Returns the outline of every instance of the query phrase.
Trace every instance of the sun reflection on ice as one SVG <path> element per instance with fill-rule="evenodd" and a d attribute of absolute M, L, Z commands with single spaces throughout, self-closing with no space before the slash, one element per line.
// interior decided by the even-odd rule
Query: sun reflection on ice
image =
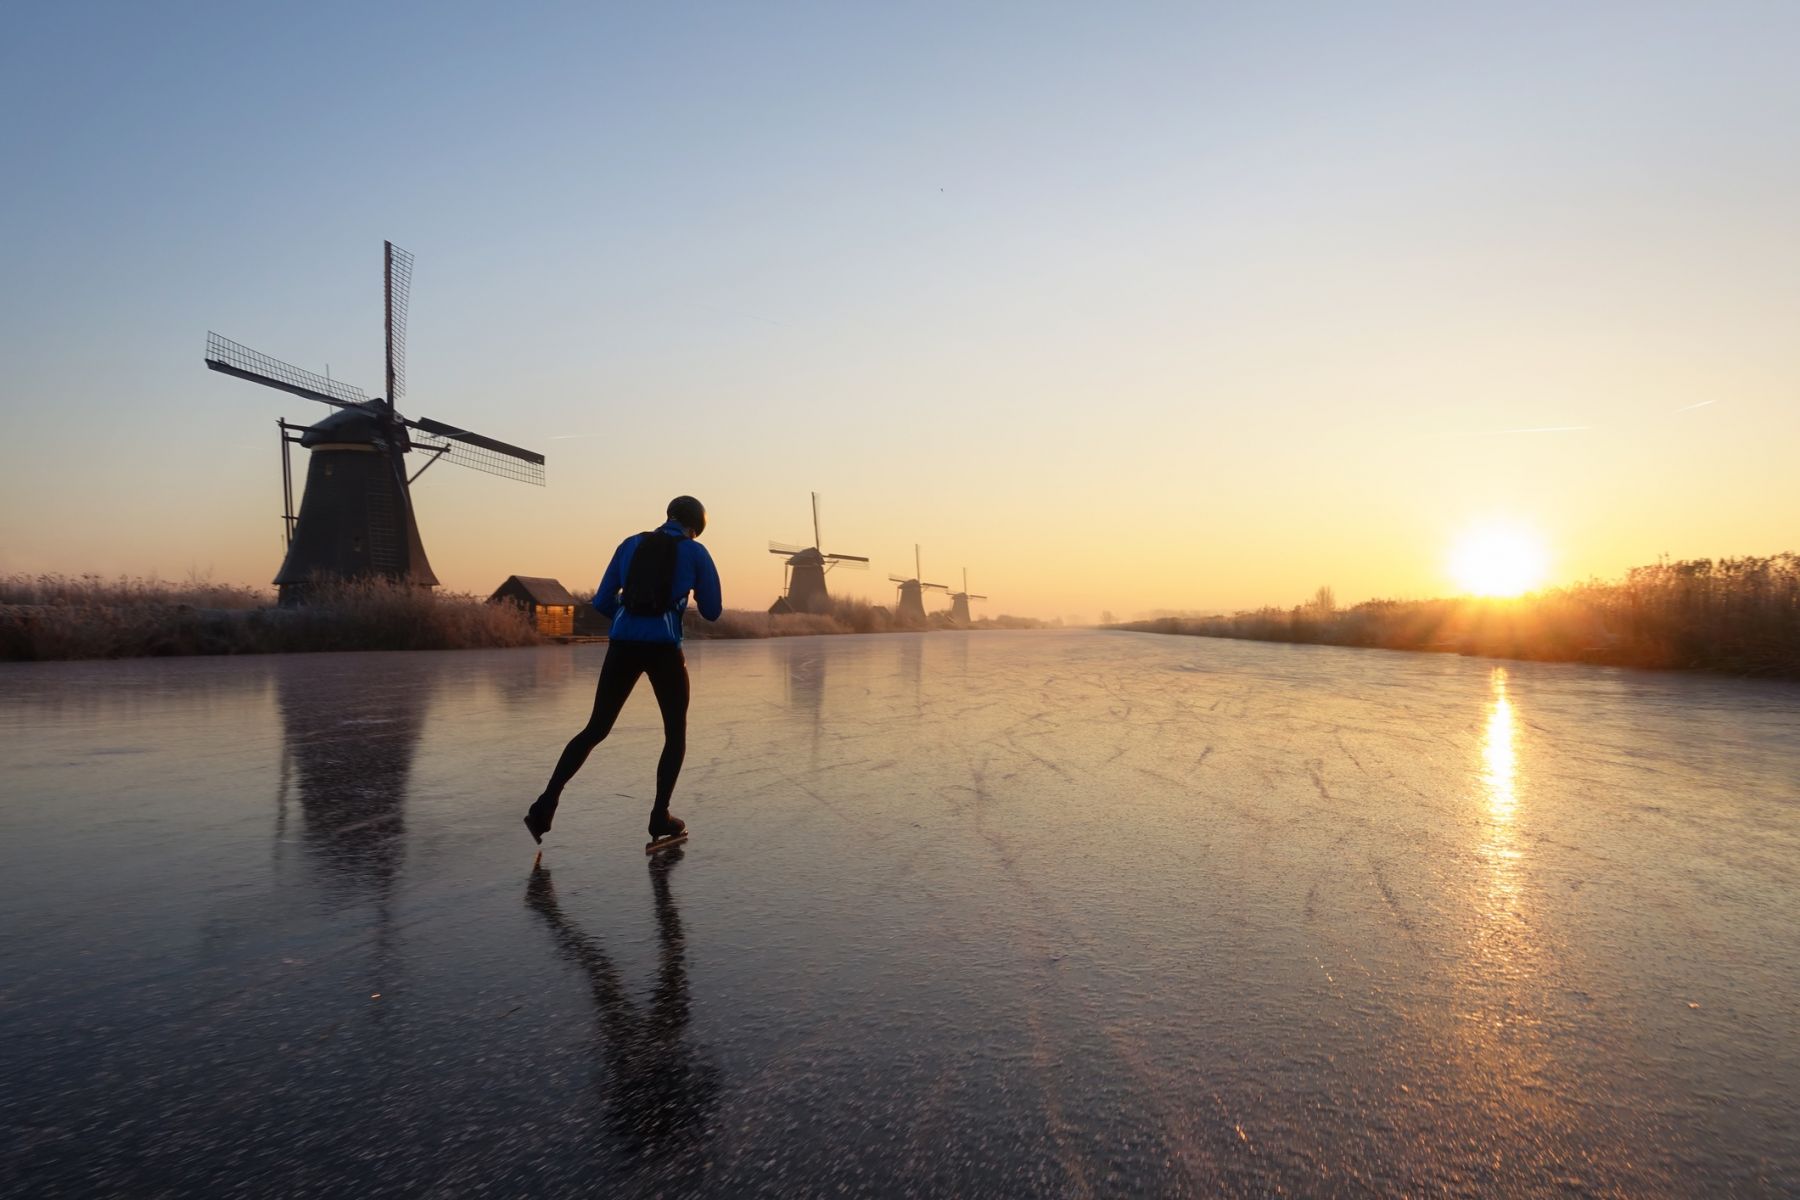
<path fill-rule="evenodd" d="M 1494 667 L 1490 679 L 1493 696 L 1488 716 L 1483 747 L 1484 769 L 1481 778 L 1487 794 L 1489 812 L 1496 823 L 1510 827 L 1517 804 L 1516 785 L 1515 723 L 1512 705 L 1507 693 L 1507 673 L 1505 667 Z"/>
<path fill-rule="evenodd" d="M 1489 919 L 1519 918 L 1516 908 L 1519 890 L 1516 871 L 1520 855 L 1515 824 L 1518 805 L 1518 791 L 1516 743 L 1517 733 L 1513 707 L 1507 691 L 1508 677 L 1505 667 L 1494 667 L 1490 675 L 1491 697 L 1482 749 L 1483 765 L 1481 776 L 1488 816 L 1487 835 L 1481 847 L 1481 856 L 1490 868 Z"/>
<path fill-rule="evenodd" d="M 1488 873 L 1483 915 L 1487 926 L 1477 940 L 1481 969 L 1496 976 L 1509 977 L 1529 972 L 1529 930 L 1522 902 L 1522 851 L 1516 826 L 1520 797 L 1517 750 L 1518 730 L 1513 705 L 1508 693 L 1507 668 L 1495 666 L 1490 675 L 1491 696 L 1482 746 L 1481 784 L 1485 806 L 1484 836 L 1478 851 Z"/>
<path fill-rule="evenodd" d="M 1523 728 L 1510 695 L 1507 668 L 1491 668 L 1485 721 L 1470 768 L 1471 829 L 1467 955 L 1458 969 L 1454 1057 L 1468 1076 L 1467 1098 L 1492 1120 L 1497 1153 L 1530 1154 L 1555 1129 L 1568 1127 L 1574 1119 L 1543 1086 L 1554 1061 L 1543 1027 L 1538 983 L 1541 963 L 1526 877 L 1529 861 L 1518 827 L 1522 804 L 1530 801 L 1529 778 L 1521 769 L 1520 742 Z"/>

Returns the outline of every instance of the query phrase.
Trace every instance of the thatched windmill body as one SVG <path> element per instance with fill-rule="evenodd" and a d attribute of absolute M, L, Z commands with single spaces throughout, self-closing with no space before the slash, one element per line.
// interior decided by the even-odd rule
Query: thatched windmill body
<path fill-rule="evenodd" d="M 384 244 L 386 395 L 370 399 L 361 389 L 281 362 L 215 333 L 209 333 L 205 363 L 211 369 L 323 403 L 337 410 L 310 427 L 278 420 L 282 445 L 287 553 L 275 579 L 283 605 L 299 603 L 317 580 L 380 577 L 425 587 L 437 584 L 422 544 L 410 496 L 410 484 L 439 458 L 502 477 L 542 486 L 545 456 L 428 418 L 406 419 L 394 407 L 405 388 L 405 335 L 413 256 L 389 242 Z M 289 448 L 294 441 L 311 452 L 298 516 L 294 513 Z M 404 456 L 416 449 L 429 457 L 409 478 Z"/>
<path fill-rule="evenodd" d="M 966 567 L 962 569 L 963 581 L 963 590 L 959 592 L 950 592 L 951 603 L 950 618 L 953 624 L 968 626 L 972 620 L 969 604 L 971 600 L 985 601 L 988 597 L 978 594 L 973 594 L 968 591 L 967 572 Z"/>
<path fill-rule="evenodd" d="M 926 614 L 923 604 L 923 592 L 929 590 L 949 592 L 946 584 L 922 582 L 919 545 L 915 544 L 915 576 L 909 579 L 890 574 L 890 581 L 897 585 L 896 620 L 903 624 L 926 624 Z"/>
<path fill-rule="evenodd" d="M 769 552 L 785 557 L 783 592 L 768 610 L 774 614 L 796 612 L 829 614 L 832 607 L 824 576 L 835 567 L 842 566 L 853 569 L 866 569 L 869 559 L 865 556 L 822 552 L 819 519 L 818 494 L 811 492 L 814 535 L 814 545 L 805 547 L 770 541 Z"/>

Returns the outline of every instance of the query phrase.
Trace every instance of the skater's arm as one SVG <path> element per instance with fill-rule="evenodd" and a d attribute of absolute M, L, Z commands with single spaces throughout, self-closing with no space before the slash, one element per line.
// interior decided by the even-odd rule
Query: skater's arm
<path fill-rule="evenodd" d="M 690 543 L 698 552 L 693 593 L 700 615 L 709 622 L 718 620 L 722 612 L 722 592 L 720 579 L 715 566 L 706 548 L 695 543 Z"/>
<path fill-rule="evenodd" d="M 628 538 L 618 546 L 610 561 L 592 602 L 595 609 L 610 620 L 620 608 L 620 598 L 630 558 L 630 550 L 635 539 Z"/>

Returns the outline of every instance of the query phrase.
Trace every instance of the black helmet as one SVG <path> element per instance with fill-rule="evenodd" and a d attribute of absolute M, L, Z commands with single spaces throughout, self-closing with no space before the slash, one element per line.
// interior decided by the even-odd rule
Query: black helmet
<path fill-rule="evenodd" d="M 703 532 L 706 524 L 706 511 L 700 501 L 691 496 L 683 495 L 672 500 L 667 507 L 667 516 L 698 535 Z"/>

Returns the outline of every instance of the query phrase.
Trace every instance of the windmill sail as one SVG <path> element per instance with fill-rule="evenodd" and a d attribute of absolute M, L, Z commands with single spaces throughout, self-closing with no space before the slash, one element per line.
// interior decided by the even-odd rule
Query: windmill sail
<path fill-rule="evenodd" d="M 366 404 L 369 398 L 361 389 L 291 365 L 261 353 L 209 330 L 205 363 L 210 369 L 340 408 Z"/>
<path fill-rule="evenodd" d="M 413 256 L 390 242 L 384 242 L 385 251 L 384 290 L 385 303 L 387 404 L 391 409 L 405 392 L 406 336 Z"/>
<path fill-rule="evenodd" d="M 446 461 L 496 476 L 542 486 L 544 482 L 544 455 L 426 418 L 406 420 L 405 424 L 415 432 L 414 443 L 423 449 L 440 452 Z"/>

